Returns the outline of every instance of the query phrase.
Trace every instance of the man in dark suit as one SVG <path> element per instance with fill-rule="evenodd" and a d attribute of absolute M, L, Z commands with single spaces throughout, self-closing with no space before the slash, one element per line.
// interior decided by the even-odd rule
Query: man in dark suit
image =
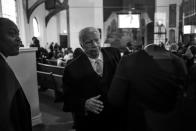
<path fill-rule="evenodd" d="M 120 62 L 110 88 L 108 95 L 108 99 L 109 103 L 123 112 L 124 122 L 121 131 L 160 131 L 172 131 L 176 130 L 180 131 L 182 129 L 181 126 L 180 112 L 178 112 L 177 107 L 179 93 L 182 90 L 185 83 L 187 71 L 184 61 L 178 57 L 159 46 L 154 44 L 148 46 L 143 50 L 123 57 Z"/>
<path fill-rule="evenodd" d="M 65 96 L 64 101 L 64 111 L 72 111 L 75 115 L 75 127 L 77 131 L 98 131 L 105 130 L 109 129 L 109 122 L 108 121 L 112 119 L 110 115 L 112 111 L 109 107 L 106 99 L 107 93 L 117 65 L 120 59 L 120 53 L 117 49 L 109 47 L 110 48 L 101 48 L 100 43 L 100 33 L 96 28 L 92 27 L 87 27 L 80 31 L 79 36 L 80 43 L 82 48 L 83 48 L 83 52 L 66 66 L 64 72 L 63 80 Z"/>
<path fill-rule="evenodd" d="M 21 41 L 19 37 L 19 31 L 17 27 L 13 22 L 8 19 L 4 18 L 0 18 L 0 71 L 0 122 L 0 131 L 32 131 L 31 118 L 30 106 L 22 89 L 20 84 L 14 74 L 14 73 L 9 66 L 6 61 L 7 56 L 14 56 L 19 54 L 19 48 Z"/>

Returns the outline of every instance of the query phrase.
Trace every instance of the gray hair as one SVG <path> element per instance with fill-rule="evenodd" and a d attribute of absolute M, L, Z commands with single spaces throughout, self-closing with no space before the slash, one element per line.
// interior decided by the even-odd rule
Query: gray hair
<path fill-rule="evenodd" d="M 87 41 L 85 40 L 87 40 L 89 35 L 93 33 L 98 34 L 100 37 L 100 33 L 98 29 L 94 27 L 87 27 L 83 29 L 79 32 L 79 39 L 80 45 L 81 45 Z"/>

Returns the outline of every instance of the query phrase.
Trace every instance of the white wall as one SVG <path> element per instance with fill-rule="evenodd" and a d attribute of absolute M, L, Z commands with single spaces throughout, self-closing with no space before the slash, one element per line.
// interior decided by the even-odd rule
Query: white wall
<path fill-rule="evenodd" d="M 40 44 L 42 47 L 46 47 L 46 43 L 56 42 L 59 43 L 59 33 L 60 33 L 59 29 L 61 28 L 59 23 L 60 23 L 62 16 L 63 18 L 67 18 L 65 17 L 67 16 L 63 17 L 63 15 L 62 14 L 59 18 L 59 14 L 56 15 L 51 18 L 48 23 L 47 28 L 45 25 L 45 18 L 49 12 L 50 11 L 45 10 L 45 3 L 43 3 L 37 7 L 33 12 L 30 18 L 30 22 L 28 24 L 26 18 L 24 18 L 24 22 L 26 24 L 24 25 L 26 37 L 26 41 L 24 45 L 29 46 L 32 41 L 33 33 L 33 26 L 32 21 L 34 17 L 36 17 L 38 21 L 38 24 L 40 32 L 40 36 L 37 38 L 40 40 Z M 37 0 L 28 0 L 29 5 L 29 9 Z M 63 19 L 63 23 L 65 23 L 66 19 Z M 24 9 L 24 11 L 23 11 L 25 14 L 26 17 L 26 13 Z M 23 2 L 23 4 L 24 6 L 26 2 Z M 23 28 L 19 29 L 22 30 L 22 29 Z M 64 14 L 66 13 L 61 13 Z M 20 1 L 22 0 L 18 0 Z"/>
<path fill-rule="evenodd" d="M 1 5 L 2 7 L 1 0 L 0 1 L 0 16 L 2 16 L 2 10 Z"/>
<path fill-rule="evenodd" d="M 67 12 L 68 11 L 64 10 L 59 13 L 60 21 L 59 25 L 60 27 L 60 34 L 67 34 Z"/>
<path fill-rule="evenodd" d="M 55 42 L 59 43 L 58 34 L 59 34 L 58 27 L 60 25 L 55 24 L 59 22 L 58 21 L 57 16 L 53 16 L 50 20 L 47 26 L 46 32 L 47 36 L 47 41 L 50 45 L 51 42 Z"/>
<path fill-rule="evenodd" d="M 27 41 L 26 37 L 27 37 L 25 28 L 27 27 L 25 27 L 26 23 L 25 25 L 26 21 L 26 15 L 25 11 L 26 11 L 24 7 L 23 6 L 23 0 L 16 0 L 16 7 L 18 14 L 21 14 L 19 15 L 18 16 L 18 27 L 20 30 L 20 37 L 25 47 L 26 45 L 27 47 Z"/>
<path fill-rule="evenodd" d="M 74 49 L 80 46 L 79 43 L 78 36 L 79 32 L 82 28 L 91 26 L 99 28 L 101 28 L 103 33 L 103 1 L 101 0 L 70 0 L 69 3 L 69 20 L 70 26 L 69 24 L 70 30 L 70 44 L 73 49 Z"/>
<path fill-rule="evenodd" d="M 60 42 L 59 35 L 62 34 L 67 34 L 67 16 L 66 12 L 67 14 L 66 10 L 64 10 L 60 12 L 51 18 L 47 26 L 46 31 L 47 36 L 46 37 L 48 44 L 51 44 L 49 43 L 54 42 L 60 44 Z"/>

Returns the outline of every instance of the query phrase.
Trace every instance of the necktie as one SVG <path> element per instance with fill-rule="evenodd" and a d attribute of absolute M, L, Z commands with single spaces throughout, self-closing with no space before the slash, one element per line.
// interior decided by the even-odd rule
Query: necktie
<path fill-rule="evenodd" d="M 103 70 L 103 62 L 99 59 L 98 58 L 95 62 L 95 70 L 98 75 L 102 76 Z"/>

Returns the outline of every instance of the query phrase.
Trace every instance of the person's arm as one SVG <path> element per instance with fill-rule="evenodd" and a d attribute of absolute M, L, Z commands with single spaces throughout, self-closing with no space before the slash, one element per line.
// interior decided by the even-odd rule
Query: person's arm
<path fill-rule="evenodd" d="M 127 93 L 129 85 L 128 79 L 126 75 L 126 61 L 125 57 L 123 57 L 120 62 L 118 66 L 112 82 L 111 87 L 108 94 L 108 100 L 109 102 L 112 106 L 121 108 L 121 107 L 125 106 L 126 98 L 127 100 Z"/>
<path fill-rule="evenodd" d="M 63 84 L 64 100 L 64 105 L 63 110 L 66 112 L 76 112 L 74 111 L 80 112 L 84 112 L 85 99 L 80 95 L 82 95 L 79 87 L 79 84 L 77 84 L 70 74 L 68 69 L 66 66 L 64 71 L 63 78 Z"/>

